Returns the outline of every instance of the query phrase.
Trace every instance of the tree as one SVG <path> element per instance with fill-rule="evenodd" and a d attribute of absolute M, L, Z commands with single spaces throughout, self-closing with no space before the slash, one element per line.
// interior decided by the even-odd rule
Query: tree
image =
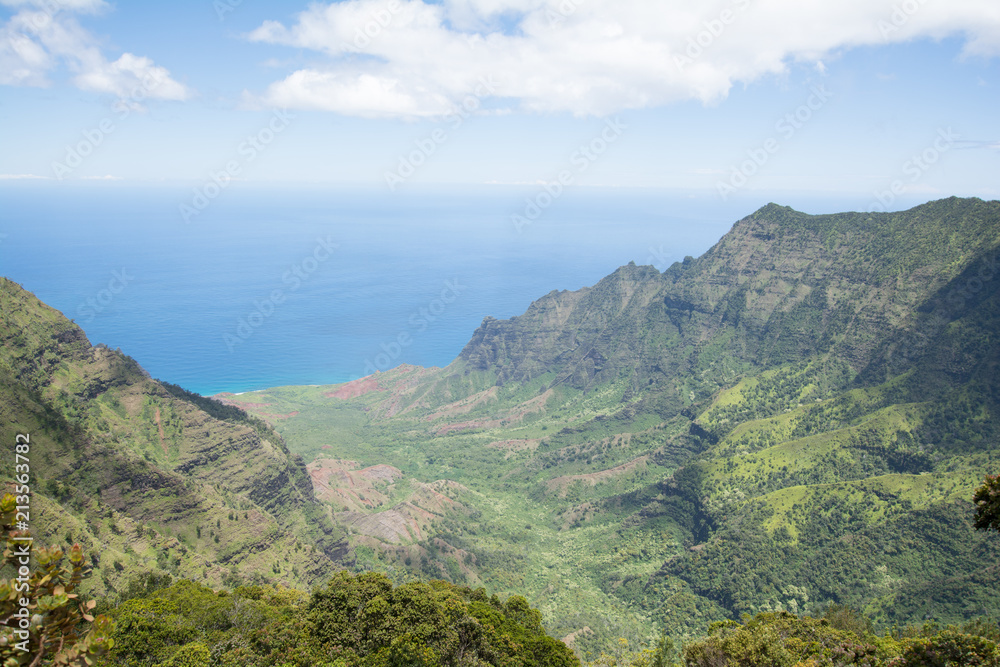
<path fill-rule="evenodd" d="M 442 581 L 414 582 L 395 587 L 384 574 L 372 572 L 357 574 L 338 572 L 326 588 L 315 591 L 310 600 L 307 617 L 311 627 L 311 639 L 318 644 L 317 654 L 329 660 L 341 659 L 368 667 L 389 667 L 451 665 L 518 665 L 522 667 L 578 667 L 580 663 L 567 646 L 545 634 L 540 615 L 522 596 L 512 596 L 505 604 L 496 598 L 487 598 L 484 590 L 473 590 Z"/>
<path fill-rule="evenodd" d="M 901 661 L 897 663 L 901 667 L 950 667 L 954 665 L 980 665 L 984 667 L 997 667 L 1000 663 L 1000 651 L 995 643 L 984 637 L 966 634 L 952 629 L 947 629 L 932 637 L 919 637 L 909 640 L 904 648 Z"/>
<path fill-rule="evenodd" d="M 157 667 L 207 667 L 211 661 L 211 654 L 208 648 L 204 645 L 198 642 L 194 642 L 185 645 L 176 651 L 172 657 L 164 662 L 160 663 Z"/>
<path fill-rule="evenodd" d="M 114 644 L 111 638 L 112 622 L 105 616 L 92 617 L 91 612 L 96 605 L 95 601 L 82 602 L 77 591 L 82 581 L 92 570 L 85 565 L 85 556 L 80 544 L 74 544 L 66 554 L 59 546 L 45 548 L 36 545 L 27 530 L 15 530 L 16 524 L 24 514 L 18 510 L 18 499 L 8 493 L 0 501 L 0 518 L 5 546 L 0 567 L 10 564 L 14 569 L 15 578 L 0 580 L 0 663 L 5 667 L 46 664 L 61 667 L 92 666 L 94 657 L 104 653 Z"/>
<path fill-rule="evenodd" d="M 1000 475 L 987 476 L 983 484 L 975 493 L 973 499 L 976 505 L 975 528 L 979 530 L 991 530 L 1000 531 Z"/>

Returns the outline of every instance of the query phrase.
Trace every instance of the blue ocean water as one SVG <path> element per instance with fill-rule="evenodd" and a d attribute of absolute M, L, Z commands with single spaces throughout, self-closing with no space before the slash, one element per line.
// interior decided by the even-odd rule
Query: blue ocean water
<path fill-rule="evenodd" d="M 722 205 L 718 200 L 675 197 L 660 192 L 593 190 L 565 195 L 519 231 L 511 221 L 538 188 L 466 188 L 456 191 L 429 188 L 404 194 L 327 188 L 231 186 L 187 224 L 179 214 L 179 204 L 191 200 L 190 188 L 175 186 L 142 187 L 107 184 L 84 185 L 8 183 L 0 187 L 0 271 L 82 326 L 92 342 L 123 349 L 155 377 L 206 395 L 224 391 L 238 392 L 280 385 L 338 383 L 402 363 L 443 366 L 455 358 L 485 315 L 504 319 L 523 312 L 533 300 L 554 289 L 574 289 L 593 284 L 629 260 L 664 268 L 674 261 L 704 252 L 738 220 L 763 202 Z"/>

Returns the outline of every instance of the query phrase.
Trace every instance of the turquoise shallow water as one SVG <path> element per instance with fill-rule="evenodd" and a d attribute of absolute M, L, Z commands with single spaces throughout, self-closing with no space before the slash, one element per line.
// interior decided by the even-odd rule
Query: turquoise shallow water
<path fill-rule="evenodd" d="M 653 192 L 583 191 L 566 194 L 518 232 L 511 220 L 535 189 L 427 190 L 403 195 L 299 188 L 263 189 L 242 185 L 225 192 L 188 225 L 179 217 L 178 204 L 191 196 L 183 187 L 4 185 L 0 192 L 0 271 L 82 325 L 91 341 L 122 349 L 156 377 L 204 394 L 286 385 L 341 382 L 402 363 L 444 366 L 458 354 L 484 316 L 506 318 L 523 312 L 534 299 L 554 289 L 576 289 L 593 283 L 628 261 L 665 267 L 684 256 L 701 254 L 753 207 L 675 198 Z"/>

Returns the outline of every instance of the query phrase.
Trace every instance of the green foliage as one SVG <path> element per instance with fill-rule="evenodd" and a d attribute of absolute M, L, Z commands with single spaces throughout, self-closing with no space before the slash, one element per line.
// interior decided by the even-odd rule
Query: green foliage
<path fill-rule="evenodd" d="M 576 659 L 566 646 L 545 635 L 539 612 L 531 608 L 523 598 L 515 595 L 505 603 L 487 598 L 483 589 L 473 590 L 440 581 L 425 583 L 415 582 L 396 587 L 383 574 L 339 572 L 326 588 L 314 593 L 309 605 L 309 620 L 313 629 L 313 638 L 324 647 L 336 647 L 336 656 L 373 661 L 365 664 L 411 664 L 393 661 L 406 654 L 403 646 L 421 661 L 412 664 L 475 664 L 476 660 L 489 664 L 518 665 L 577 665 Z"/>
<path fill-rule="evenodd" d="M 158 663 L 157 667 L 208 667 L 210 664 L 211 654 L 208 648 L 202 644 L 197 642 L 193 642 L 183 646 L 179 649 L 167 660 L 161 663 Z"/>
<path fill-rule="evenodd" d="M 242 408 L 191 392 L 177 385 L 163 381 L 159 381 L 160 385 L 171 394 L 185 401 L 192 403 L 216 419 L 250 425 L 261 437 L 281 446 L 284 446 L 284 442 L 274 429 L 263 420 L 249 414 Z"/>
<path fill-rule="evenodd" d="M 996 629 L 973 624 L 961 629 L 953 626 L 942 629 L 929 625 L 919 628 L 907 628 L 892 635 L 877 636 L 870 631 L 870 621 L 855 611 L 842 607 L 828 608 L 828 618 L 799 617 L 785 612 L 773 612 L 744 617 L 744 623 L 729 621 L 715 624 L 709 635 L 686 645 L 683 654 L 685 667 L 760 667 L 806 667 L 860 665 L 871 667 L 953 667 L 979 665 L 994 667 L 1000 663 L 1000 651 L 995 640 Z"/>
<path fill-rule="evenodd" d="M 301 602 L 282 604 L 278 615 L 259 607 L 260 597 L 187 591 L 208 610 L 219 604 L 243 621 L 212 622 L 154 582 L 118 598 L 115 608 L 142 632 L 162 634 L 162 652 L 137 658 L 162 664 L 192 642 L 210 648 L 214 665 L 294 664 L 401 659 L 406 652 L 444 663 L 463 614 L 498 629 L 515 616 L 510 640 L 541 622 L 515 602 L 518 593 L 540 608 L 545 627 L 591 654 L 642 665 L 664 628 L 679 642 L 701 634 L 709 621 L 780 610 L 829 614 L 830 628 L 858 634 L 862 620 L 829 605 L 864 609 L 880 629 L 930 615 L 949 623 L 1000 610 L 1000 570 L 982 567 L 1000 557 L 997 535 L 972 531 L 970 498 L 984 473 L 1000 464 L 1000 292 L 993 276 L 1000 233 L 998 202 L 950 199 L 898 213 L 811 216 L 772 204 L 742 220 L 710 252 L 660 272 L 650 267 L 625 266 L 589 289 L 547 294 L 516 319 L 484 321 L 458 359 L 446 369 L 398 368 L 360 381 L 345 392 L 329 387 L 287 387 L 226 399 L 254 413 L 151 381 L 124 355 L 90 346 L 79 330 L 14 286 L 0 282 L 0 401 L 54 435 L 37 468 L 59 514 L 51 530 L 105 548 L 108 564 L 99 583 L 120 591 L 126 571 L 201 577 L 212 586 L 278 581 L 311 586 L 336 566 L 389 572 L 400 587 L 345 583 L 345 589 L 373 604 L 354 612 L 379 641 L 323 639 Z M 395 466 L 404 477 L 373 489 L 356 489 L 331 509 L 314 502 L 304 461 L 286 451 L 276 429 L 298 455 Z M 511 608 L 418 582 L 418 577 L 486 587 L 513 601 Z M 127 604 L 132 595 L 161 601 L 142 616 Z M 406 596 L 425 616 L 390 615 Z M 387 538 L 393 524 L 408 528 Z"/>
<path fill-rule="evenodd" d="M 891 663 L 895 667 L 943 667 L 980 665 L 984 667 L 995 667 L 1000 664 L 1000 650 L 997 643 L 981 636 L 966 634 L 953 629 L 946 629 L 931 637 L 918 637 L 909 639 L 904 642 L 902 655 L 900 659 Z"/>
<path fill-rule="evenodd" d="M 240 586 L 231 595 L 183 579 L 168 587 L 120 604 L 111 611 L 116 620 L 115 645 L 102 664 L 109 666 L 192 667 L 196 665 L 303 667 L 329 664 L 358 667 L 465 665 L 502 665 L 506 667 L 572 667 L 579 664 L 570 649 L 543 633 L 538 612 L 516 595 L 503 604 L 483 591 L 454 586 L 443 581 L 415 582 L 396 587 L 382 574 L 340 572 L 324 587 L 307 596 L 296 591 L 265 586 Z"/>
<path fill-rule="evenodd" d="M 418 638 L 407 633 L 392 639 L 391 644 L 383 648 L 364 662 L 366 666 L 375 667 L 440 667 L 441 663 L 437 653 Z"/>
<path fill-rule="evenodd" d="M 43 660 L 52 665 L 69 667 L 92 665 L 95 658 L 114 646 L 111 635 L 113 625 L 106 616 L 93 617 L 91 613 L 96 604 L 93 600 L 84 602 L 80 599 L 79 586 L 90 573 L 82 548 L 76 543 L 65 554 L 59 546 L 46 548 L 34 544 L 32 536 L 26 531 L 14 529 L 18 501 L 8 492 L 0 501 L 0 520 L 5 548 L 0 567 L 12 566 L 18 576 L 0 580 L 0 657 L 4 667 L 41 664 Z"/>
<path fill-rule="evenodd" d="M 1000 610 L 1000 573 L 980 568 L 997 557 L 997 544 L 967 531 L 972 482 L 1000 458 L 997 446 L 1000 384 L 991 370 L 999 363 L 1000 280 L 991 279 L 1000 232 L 998 203 L 954 198 L 891 214 L 852 213 L 812 216 L 771 204 L 740 221 L 710 252 L 658 273 L 648 267 L 624 266 L 589 289 L 546 294 L 520 316 L 503 321 L 487 318 L 455 362 L 444 370 L 400 367 L 358 382 L 348 391 L 327 387 L 286 387 L 231 399 L 272 414 L 297 414 L 274 424 L 296 453 L 395 466 L 408 478 L 362 523 L 351 518 L 356 568 L 388 569 L 397 581 L 426 576 L 524 594 L 542 609 L 547 627 L 563 636 L 575 633 L 574 646 L 596 652 L 617 636 L 644 646 L 664 627 L 680 639 L 703 631 L 706 621 L 777 609 L 822 613 L 831 602 L 868 610 L 880 627 L 933 614 L 948 622 Z M 420 522 L 421 535 L 402 536 L 403 548 L 382 541 L 377 512 L 415 500 L 410 490 L 443 478 L 467 487 L 459 508 Z"/>
<path fill-rule="evenodd" d="M 987 476 L 982 486 L 977 489 L 973 499 L 976 505 L 975 527 L 980 530 L 989 530 L 1000 531 L 1000 475 Z"/>
<path fill-rule="evenodd" d="M 825 610 L 822 618 L 829 623 L 831 627 L 861 637 L 867 636 L 874 633 L 874 625 L 871 619 L 851 607 L 838 604 L 831 604 Z"/>
<path fill-rule="evenodd" d="M 787 667 L 810 660 L 817 665 L 863 665 L 874 666 L 880 664 L 879 648 L 852 633 L 834 628 L 826 621 L 806 617 L 802 618 L 783 612 L 768 612 L 749 618 L 742 625 L 731 621 L 717 624 L 712 633 L 704 639 L 688 644 L 684 650 L 684 663 L 691 667 L 706 667 L 718 665 L 753 667 L 764 665 L 775 667 Z"/>

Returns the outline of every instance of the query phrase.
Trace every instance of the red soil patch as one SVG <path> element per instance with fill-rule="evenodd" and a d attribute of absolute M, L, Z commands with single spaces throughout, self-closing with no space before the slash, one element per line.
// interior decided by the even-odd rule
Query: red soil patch
<path fill-rule="evenodd" d="M 358 462 L 335 459 L 318 459 L 307 465 L 307 470 L 312 478 L 316 497 L 326 501 L 337 500 L 350 509 L 371 508 L 380 505 L 388 499 L 382 488 L 402 478 L 402 472 L 391 466 L 379 464 L 358 470 Z"/>
<path fill-rule="evenodd" d="M 464 399 L 443 406 L 433 413 L 425 417 L 425 421 L 434 421 L 443 417 L 450 417 L 467 413 L 473 410 L 477 407 L 491 400 L 495 400 L 497 393 L 497 387 L 491 387 L 490 389 L 478 392 Z"/>
<path fill-rule="evenodd" d="M 509 423 L 522 421 L 529 413 L 544 412 L 545 404 L 554 393 L 550 388 L 541 394 L 514 407 L 505 414 L 492 419 L 480 419 L 446 424 L 437 428 L 434 432 L 435 435 L 440 436 L 455 432 L 479 428 L 492 429 L 503 426 L 505 422 Z M 494 396 L 482 391 L 481 395 L 477 394 L 477 402 L 485 400 Z"/>
<path fill-rule="evenodd" d="M 365 377 L 349 382 L 338 389 L 333 391 L 324 393 L 325 397 L 345 399 L 355 398 L 376 391 L 385 391 L 385 389 L 379 386 L 373 374 Z"/>
<path fill-rule="evenodd" d="M 590 486 L 594 486 L 599 483 L 607 481 L 619 476 L 630 473 L 639 468 L 644 467 L 649 457 L 644 455 L 613 468 L 593 473 L 563 476 L 556 477 L 546 483 L 550 492 L 559 489 L 560 497 L 564 497 L 567 488 L 575 481 L 579 481 Z"/>

